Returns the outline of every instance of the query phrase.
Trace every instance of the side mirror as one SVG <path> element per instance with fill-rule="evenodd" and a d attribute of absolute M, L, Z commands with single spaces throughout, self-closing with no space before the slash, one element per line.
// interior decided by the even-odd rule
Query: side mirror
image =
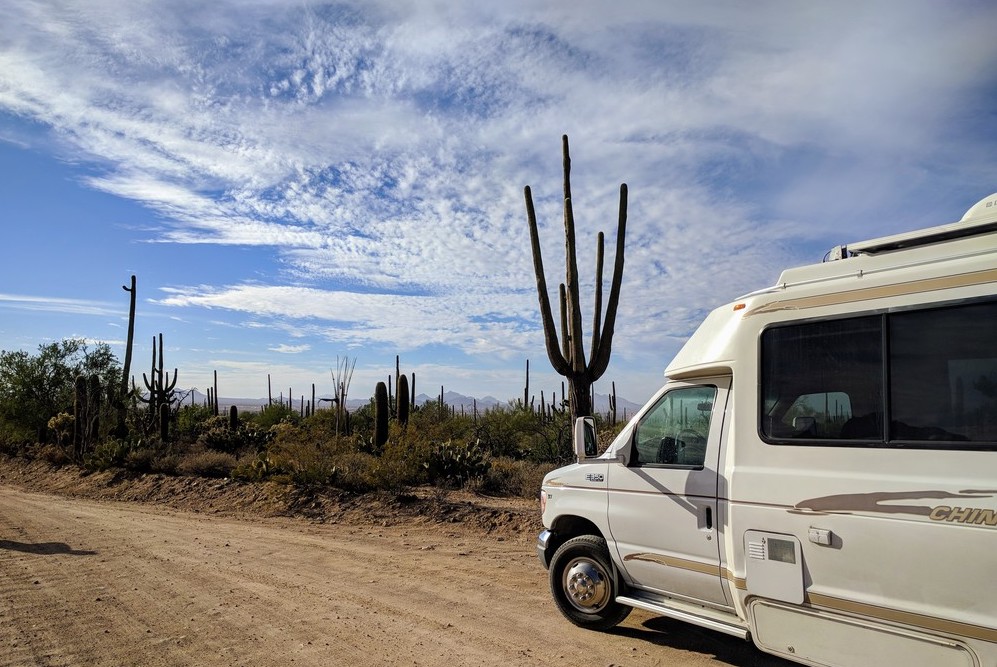
<path fill-rule="evenodd" d="M 573 441 L 575 455 L 578 461 L 597 456 L 598 452 L 598 445 L 594 419 L 591 417 L 579 417 L 574 424 Z"/>

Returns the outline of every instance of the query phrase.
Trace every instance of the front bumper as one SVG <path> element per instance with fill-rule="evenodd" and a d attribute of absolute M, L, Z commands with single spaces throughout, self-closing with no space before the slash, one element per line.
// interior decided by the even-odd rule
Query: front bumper
<path fill-rule="evenodd" d="M 548 570 L 550 563 L 550 554 L 548 550 L 549 545 L 555 534 L 550 531 L 545 529 L 538 535 L 536 545 L 537 556 L 538 556 L 544 568 Z"/>

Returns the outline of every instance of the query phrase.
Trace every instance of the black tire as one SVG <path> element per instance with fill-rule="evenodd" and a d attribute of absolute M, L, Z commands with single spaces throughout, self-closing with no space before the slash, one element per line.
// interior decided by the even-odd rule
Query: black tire
<path fill-rule="evenodd" d="M 553 556 L 549 570 L 551 590 L 557 607 L 566 618 L 579 627 L 595 630 L 607 630 L 617 625 L 629 615 L 631 607 L 617 603 L 615 599 L 619 593 L 617 582 L 606 542 L 603 538 L 590 535 L 582 535 L 569 540 L 559 547 Z"/>

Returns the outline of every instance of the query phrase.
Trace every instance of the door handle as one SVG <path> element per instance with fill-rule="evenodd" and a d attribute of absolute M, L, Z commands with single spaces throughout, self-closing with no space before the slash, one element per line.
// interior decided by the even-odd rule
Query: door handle
<path fill-rule="evenodd" d="M 708 530 L 712 530 L 713 526 L 712 507 L 706 507 L 705 510 L 706 527 Z"/>

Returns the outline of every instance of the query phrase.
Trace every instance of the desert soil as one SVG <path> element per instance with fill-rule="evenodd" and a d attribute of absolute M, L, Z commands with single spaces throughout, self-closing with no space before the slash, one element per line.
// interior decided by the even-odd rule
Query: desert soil
<path fill-rule="evenodd" d="M 82 474 L 78 469 L 0 458 L 0 665 L 207 665 L 547 665 L 608 666 L 693 665 L 788 666 L 737 639 L 637 611 L 608 634 L 580 630 L 563 619 L 554 606 L 532 544 L 539 526 L 535 502 L 420 491 L 395 496 L 300 492 L 275 485 L 114 473 Z"/>

